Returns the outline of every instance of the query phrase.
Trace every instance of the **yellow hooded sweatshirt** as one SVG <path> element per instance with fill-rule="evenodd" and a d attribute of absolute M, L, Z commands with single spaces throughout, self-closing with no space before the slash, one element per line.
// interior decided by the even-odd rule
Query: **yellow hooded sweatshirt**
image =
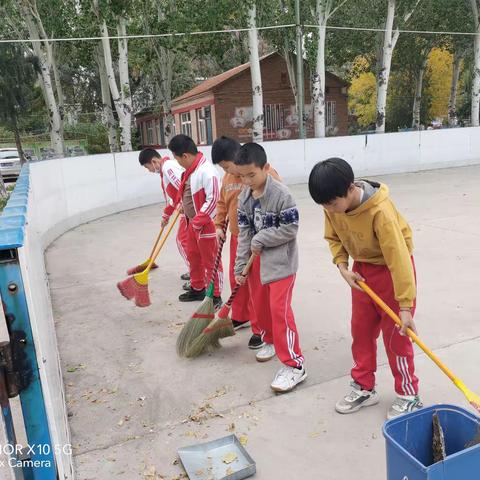
<path fill-rule="evenodd" d="M 325 209 L 325 238 L 329 244 L 334 264 L 348 263 L 349 256 L 357 261 L 379 265 L 386 265 L 392 274 L 395 296 L 401 307 L 412 307 L 416 296 L 416 287 L 411 257 L 413 249 L 412 232 L 406 221 L 399 213 L 388 195 L 389 191 L 386 185 L 373 182 L 367 182 L 378 189 L 372 196 L 354 210 L 344 213 L 328 213 Z"/>

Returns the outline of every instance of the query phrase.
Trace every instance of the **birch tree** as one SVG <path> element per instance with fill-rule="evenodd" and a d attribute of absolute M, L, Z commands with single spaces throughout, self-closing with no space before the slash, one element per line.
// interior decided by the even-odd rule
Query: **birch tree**
<path fill-rule="evenodd" d="M 458 86 L 460 75 L 461 66 L 464 58 L 465 52 L 464 50 L 455 49 L 453 55 L 452 76 L 450 92 L 448 106 L 448 122 L 449 126 L 456 126 L 458 122 L 456 105 L 458 92 Z"/>
<path fill-rule="evenodd" d="M 99 23 L 100 32 L 108 83 L 115 108 L 119 120 L 120 130 L 120 139 L 121 151 L 132 151 L 131 135 L 132 113 L 132 101 L 129 78 L 128 63 L 128 42 L 126 38 L 118 38 L 118 83 L 115 73 L 109 36 L 105 12 L 100 9 L 98 0 L 92 0 L 93 9 Z M 119 37 L 125 37 L 127 33 L 126 27 L 127 23 L 126 13 L 122 8 L 112 15 L 116 24 L 116 35 Z"/>
<path fill-rule="evenodd" d="M 101 108 L 102 116 L 102 120 L 107 129 L 110 152 L 114 152 L 118 151 L 118 145 L 117 124 L 113 112 L 110 90 L 108 79 L 102 42 L 100 42 L 94 52 L 96 64 L 97 64 L 100 82 L 100 86 L 102 103 Z"/>
<path fill-rule="evenodd" d="M 254 1 L 249 7 L 248 14 L 248 38 L 250 65 L 252 84 L 253 123 L 252 130 L 252 140 L 255 142 L 263 142 L 263 127 L 264 123 L 262 82 L 258 46 L 258 32 L 256 24 L 256 5 Z"/>
<path fill-rule="evenodd" d="M 38 65 L 38 76 L 48 113 L 51 144 L 52 148 L 57 154 L 61 155 L 65 154 L 65 146 L 63 132 L 63 115 L 64 97 L 54 50 L 50 39 L 46 32 L 43 19 L 39 11 L 36 0 L 20 0 L 16 3 L 16 7 L 22 18 L 32 44 L 28 49 L 34 54 L 37 59 Z"/>
<path fill-rule="evenodd" d="M 471 98 L 471 126 L 479 126 L 480 118 L 480 0 L 470 0 L 471 11 L 473 16 L 475 32 L 473 49 L 474 51 L 474 61 L 472 85 Z"/>
<path fill-rule="evenodd" d="M 326 72 L 325 58 L 326 38 L 326 29 L 329 19 L 333 16 L 335 12 L 345 4 L 347 0 L 339 1 L 335 7 L 335 0 L 316 0 L 315 15 L 316 24 L 318 26 L 317 50 L 315 67 L 312 76 L 312 103 L 313 109 L 314 131 L 315 137 L 325 137 L 326 127 L 326 115 L 325 106 L 326 84 L 325 80 Z"/>
<path fill-rule="evenodd" d="M 400 34 L 399 29 L 400 24 L 406 24 L 414 12 L 421 0 L 414 0 L 409 6 L 403 16 L 402 20 L 396 22 L 397 26 L 394 27 L 395 21 L 399 15 L 396 11 L 396 0 L 388 0 L 387 11 L 387 15 L 385 25 L 385 31 L 383 37 L 383 43 L 378 61 L 377 84 L 377 102 L 376 125 L 376 133 L 385 133 L 385 121 L 387 94 L 393 53 Z"/>

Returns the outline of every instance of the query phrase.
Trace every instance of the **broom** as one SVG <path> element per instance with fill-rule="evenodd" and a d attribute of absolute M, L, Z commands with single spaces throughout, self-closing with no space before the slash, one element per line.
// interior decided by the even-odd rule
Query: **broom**
<path fill-rule="evenodd" d="M 148 307 L 151 303 L 148 288 L 148 275 L 160 251 L 165 243 L 177 220 L 180 214 L 180 210 L 177 208 L 173 219 L 170 223 L 164 236 L 158 243 L 155 248 L 147 266 L 142 272 L 129 277 L 121 282 L 117 283 L 117 287 L 122 295 L 126 298 L 130 300 L 134 299 L 135 305 L 139 307 Z"/>
<path fill-rule="evenodd" d="M 205 297 L 201 304 L 181 330 L 176 343 L 177 354 L 180 356 L 185 356 L 191 344 L 211 321 L 214 317 L 215 310 L 213 301 L 214 293 L 214 281 L 219 269 L 223 247 L 226 239 L 226 233 L 228 225 L 228 218 L 226 218 L 222 229 L 224 234 L 222 239 L 220 239 L 214 266 L 208 289 Z"/>
<path fill-rule="evenodd" d="M 193 342 L 187 352 L 186 356 L 192 358 L 197 357 L 203 353 L 207 349 L 220 346 L 219 339 L 231 336 L 235 334 L 231 318 L 229 317 L 230 309 L 235 297 L 239 290 L 243 286 L 237 283 L 234 288 L 227 302 L 219 311 L 216 318 L 211 321 L 203 330 L 199 336 Z M 242 272 L 242 276 L 247 276 L 249 270 L 257 254 L 252 254 Z"/>
<path fill-rule="evenodd" d="M 407 329 L 407 334 L 413 342 L 417 344 L 424 352 L 454 384 L 464 395 L 473 408 L 480 412 L 480 397 L 466 387 L 466 385 L 445 366 L 441 361 L 423 342 L 411 329 Z M 363 281 L 357 281 L 358 284 L 364 291 L 398 326 L 402 327 L 402 321 L 394 311 L 388 307 L 378 295 Z"/>
<path fill-rule="evenodd" d="M 160 239 L 165 228 L 165 226 L 162 226 L 156 238 L 155 242 L 153 246 L 150 254 L 146 261 L 142 263 L 128 269 L 126 273 L 128 274 L 126 275 L 133 275 L 137 273 L 141 273 L 148 265 L 154 253 Z M 155 269 L 159 266 L 154 262 L 152 266 L 151 265 L 151 269 Z"/>

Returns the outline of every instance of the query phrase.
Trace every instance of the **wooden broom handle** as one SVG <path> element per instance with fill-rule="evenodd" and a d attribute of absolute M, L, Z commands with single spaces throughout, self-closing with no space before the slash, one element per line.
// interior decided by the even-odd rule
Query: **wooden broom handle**
<path fill-rule="evenodd" d="M 241 274 L 243 276 L 247 276 L 248 273 L 254 261 L 257 256 L 257 254 L 251 254 L 251 255 L 248 261 Z M 234 288 L 226 304 L 227 307 L 230 307 L 238 291 L 243 285 L 237 283 Z"/>
<path fill-rule="evenodd" d="M 173 228 L 180 214 L 180 210 L 178 208 L 175 212 L 173 219 L 168 226 L 166 233 L 156 246 L 147 266 L 146 269 L 147 273 L 150 270 L 167 239 Z"/>
<path fill-rule="evenodd" d="M 165 228 L 165 226 L 161 226 L 161 228 L 156 238 L 155 242 L 153 246 L 150 254 L 148 258 L 150 260 L 154 253 L 160 239 L 162 235 Z"/>
<path fill-rule="evenodd" d="M 407 330 L 407 334 L 424 352 L 455 384 L 458 379 L 441 361 L 423 342 L 409 327 Z M 359 280 L 356 282 L 364 291 L 398 326 L 402 327 L 402 322 L 398 315 L 364 282 Z"/>

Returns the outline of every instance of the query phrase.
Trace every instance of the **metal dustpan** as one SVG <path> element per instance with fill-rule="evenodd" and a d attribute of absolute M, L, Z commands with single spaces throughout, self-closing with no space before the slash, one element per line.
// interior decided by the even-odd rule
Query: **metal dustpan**
<path fill-rule="evenodd" d="M 247 452 L 236 436 L 233 434 L 222 438 L 208 442 L 180 448 L 178 452 L 179 457 L 188 475 L 190 480 L 242 480 L 256 473 L 256 464 Z"/>

